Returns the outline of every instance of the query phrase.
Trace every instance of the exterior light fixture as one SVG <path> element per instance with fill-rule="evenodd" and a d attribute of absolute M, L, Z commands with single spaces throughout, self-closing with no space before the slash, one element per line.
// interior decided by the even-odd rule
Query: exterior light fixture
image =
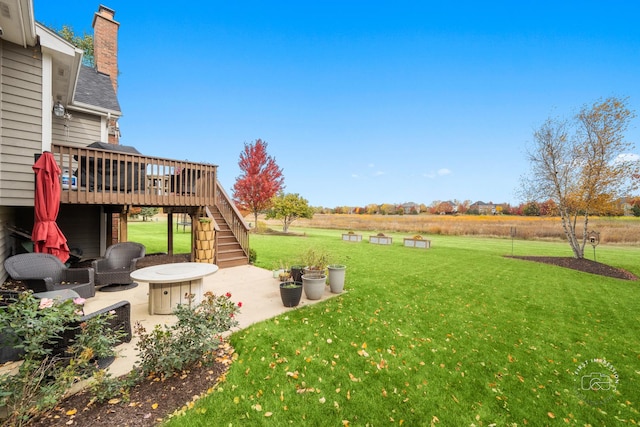
<path fill-rule="evenodd" d="M 63 117 L 65 114 L 65 109 L 61 102 L 57 101 L 54 105 L 53 110 L 54 115 L 57 117 Z"/>

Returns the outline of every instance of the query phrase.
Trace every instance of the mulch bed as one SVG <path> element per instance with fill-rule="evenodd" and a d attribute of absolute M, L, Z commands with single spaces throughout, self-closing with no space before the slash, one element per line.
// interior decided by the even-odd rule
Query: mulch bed
<path fill-rule="evenodd" d="M 131 390 L 128 402 L 117 399 L 103 403 L 93 402 L 90 392 L 83 392 L 73 395 L 62 402 L 52 411 L 39 419 L 31 421 L 28 425 L 40 427 L 65 426 L 110 427 L 116 426 L 137 427 L 149 427 L 157 425 L 166 420 L 170 415 L 210 391 L 225 374 L 232 360 L 233 348 L 226 344 L 218 350 L 214 364 L 208 365 L 199 365 L 166 379 L 148 378 Z"/>
<path fill-rule="evenodd" d="M 571 257 L 557 257 L 535 256 L 508 256 L 509 258 L 513 258 L 549 264 L 572 269 L 588 273 L 614 278 L 625 280 L 638 280 L 638 277 L 628 271 L 587 259 L 578 259 Z"/>

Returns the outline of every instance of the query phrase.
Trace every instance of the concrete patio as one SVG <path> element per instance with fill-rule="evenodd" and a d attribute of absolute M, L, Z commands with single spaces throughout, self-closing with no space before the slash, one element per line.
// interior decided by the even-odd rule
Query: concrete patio
<path fill-rule="evenodd" d="M 279 281 L 273 277 L 272 271 L 248 265 L 220 269 L 214 274 L 204 278 L 204 292 L 210 291 L 217 295 L 224 294 L 228 292 L 232 294 L 231 301 L 243 303 L 238 316 L 239 328 L 244 328 L 254 323 L 265 320 L 290 310 L 297 309 L 284 307 L 281 300 L 279 290 Z M 177 319 L 172 315 L 149 315 L 148 304 L 149 284 L 144 282 L 139 282 L 139 286 L 129 290 L 114 292 L 97 292 L 94 298 L 87 299 L 85 306 L 85 312 L 90 313 L 120 301 L 125 300 L 131 304 L 131 316 L 132 328 L 138 320 L 149 332 L 157 324 L 171 324 Z M 117 346 L 119 356 L 107 370 L 115 377 L 125 374 L 131 370 L 137 360 L 137 353 L 135 349 L 137 340 L 134 335 L 133 341 Z M 309 300 L 303 295 L 298 308 L 325 300 L 333 295 L 326 286 L 325 292 L 320 300 Z"/>

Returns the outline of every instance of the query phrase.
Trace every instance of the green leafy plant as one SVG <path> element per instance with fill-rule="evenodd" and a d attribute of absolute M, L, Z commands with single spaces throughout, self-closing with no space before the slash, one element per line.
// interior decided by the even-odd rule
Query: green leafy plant
<path fill-rule="evenodd" d="M 302 286 L 299 283 L 295 282 L 286 282 L 281 285 L 281 288 L 286 289 L 294 289 Z"/>
<path fill-rule="evenodd" d="M 93 376 L 92 381 L 89 385 L 89 389 L 95 401 L 102 403 L 118 396 L 122 401 L 127 402 L 130 400 L 130 389 L 139 381 L 140 377 L 136 371 L 131 371 L 126 375 L 119 377 L 113 377 L 107 370 L 98 370 Z"/>
<path fill-rule="evenodd" d="M 138 321 L 134 328 L 139 340 L 136 348 L 139 352 L 140 363 L 139 367 L 143 375 L 155 374 L 164 377 L 168 377 L 201 359 L 206 360 L 207 356 L 217 349 L 223 340 L 221 334 L 238 325 L 236 317 L 242 304 L 232 302 L 230 293 L 217 296 L 210 292 L 206 292 L 202 302 L 193 307 L 189 304 L 181 304 L 173 312 L 178 319 L 174 325 L 156 325 L 152 331 L 148 332 Z"/>
<path fill-rule="evenodd" d="M 125 334 L 121 329 L 113 330 L 109 325 L 109 321 L 116 313 L 110 312 L 103 315 L 92 318 L 87 321 L 80 324 L 81 333 L 76 337 L 71 346 L 71 351 L 76 354 L 83 354 L 87 359 L 91 360 L 104 358 L 116 355 L 115 347 L 121 340 Z"/>
<path fill-rule="evenodd" d="M 91 362 L 97 355 L 109 353 L 104 347 L 115 340 L 104 327 L 106 316 L 96 316 L 82 325 L 74 340 L 66 348 L 63 336 L 65 332 L 75 330 L 82 314 L 83 299 L 56 301 L 47 298 L 36 299 L 31 292 L 23 292 L 16 301 L 0 309 L 0 329 L 14 338 L 9 344 L 24 351 L 17 373 L 7 373 L 0 376 L 0 406 L 5 406 L 8 411 L 8 418 L 4 421 L 9 425 L 22 425 L 35 416 L 52 408 L 62 399 L 71 385 L 78 380 L 89 378 L 95 371 L 95 367 Z"/>
<path fill-rule="evenodd" d="M 322 249 L 314 248 L 309 248 L 303 253 L 302 258 L 302 263 L 305 267 L 305 270 L 311 271 L 311 272 L 323 274 L 326 270 L 329 263 L 329 257 L 328 252 Z"/>

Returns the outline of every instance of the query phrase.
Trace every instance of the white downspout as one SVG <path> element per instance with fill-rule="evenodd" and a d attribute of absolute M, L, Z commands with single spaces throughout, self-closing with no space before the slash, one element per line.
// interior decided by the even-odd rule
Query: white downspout
<path fill-rule="evenodd" d="M 52 86 L 53 67 L 52 64 L 52 56 L 48 54 L 43 53 L 42 58 L 42 119 L 42 151 L 51 151 L 52 145 L 52 120 L 53 100 L 51 94 L 53 93 Z"/>

